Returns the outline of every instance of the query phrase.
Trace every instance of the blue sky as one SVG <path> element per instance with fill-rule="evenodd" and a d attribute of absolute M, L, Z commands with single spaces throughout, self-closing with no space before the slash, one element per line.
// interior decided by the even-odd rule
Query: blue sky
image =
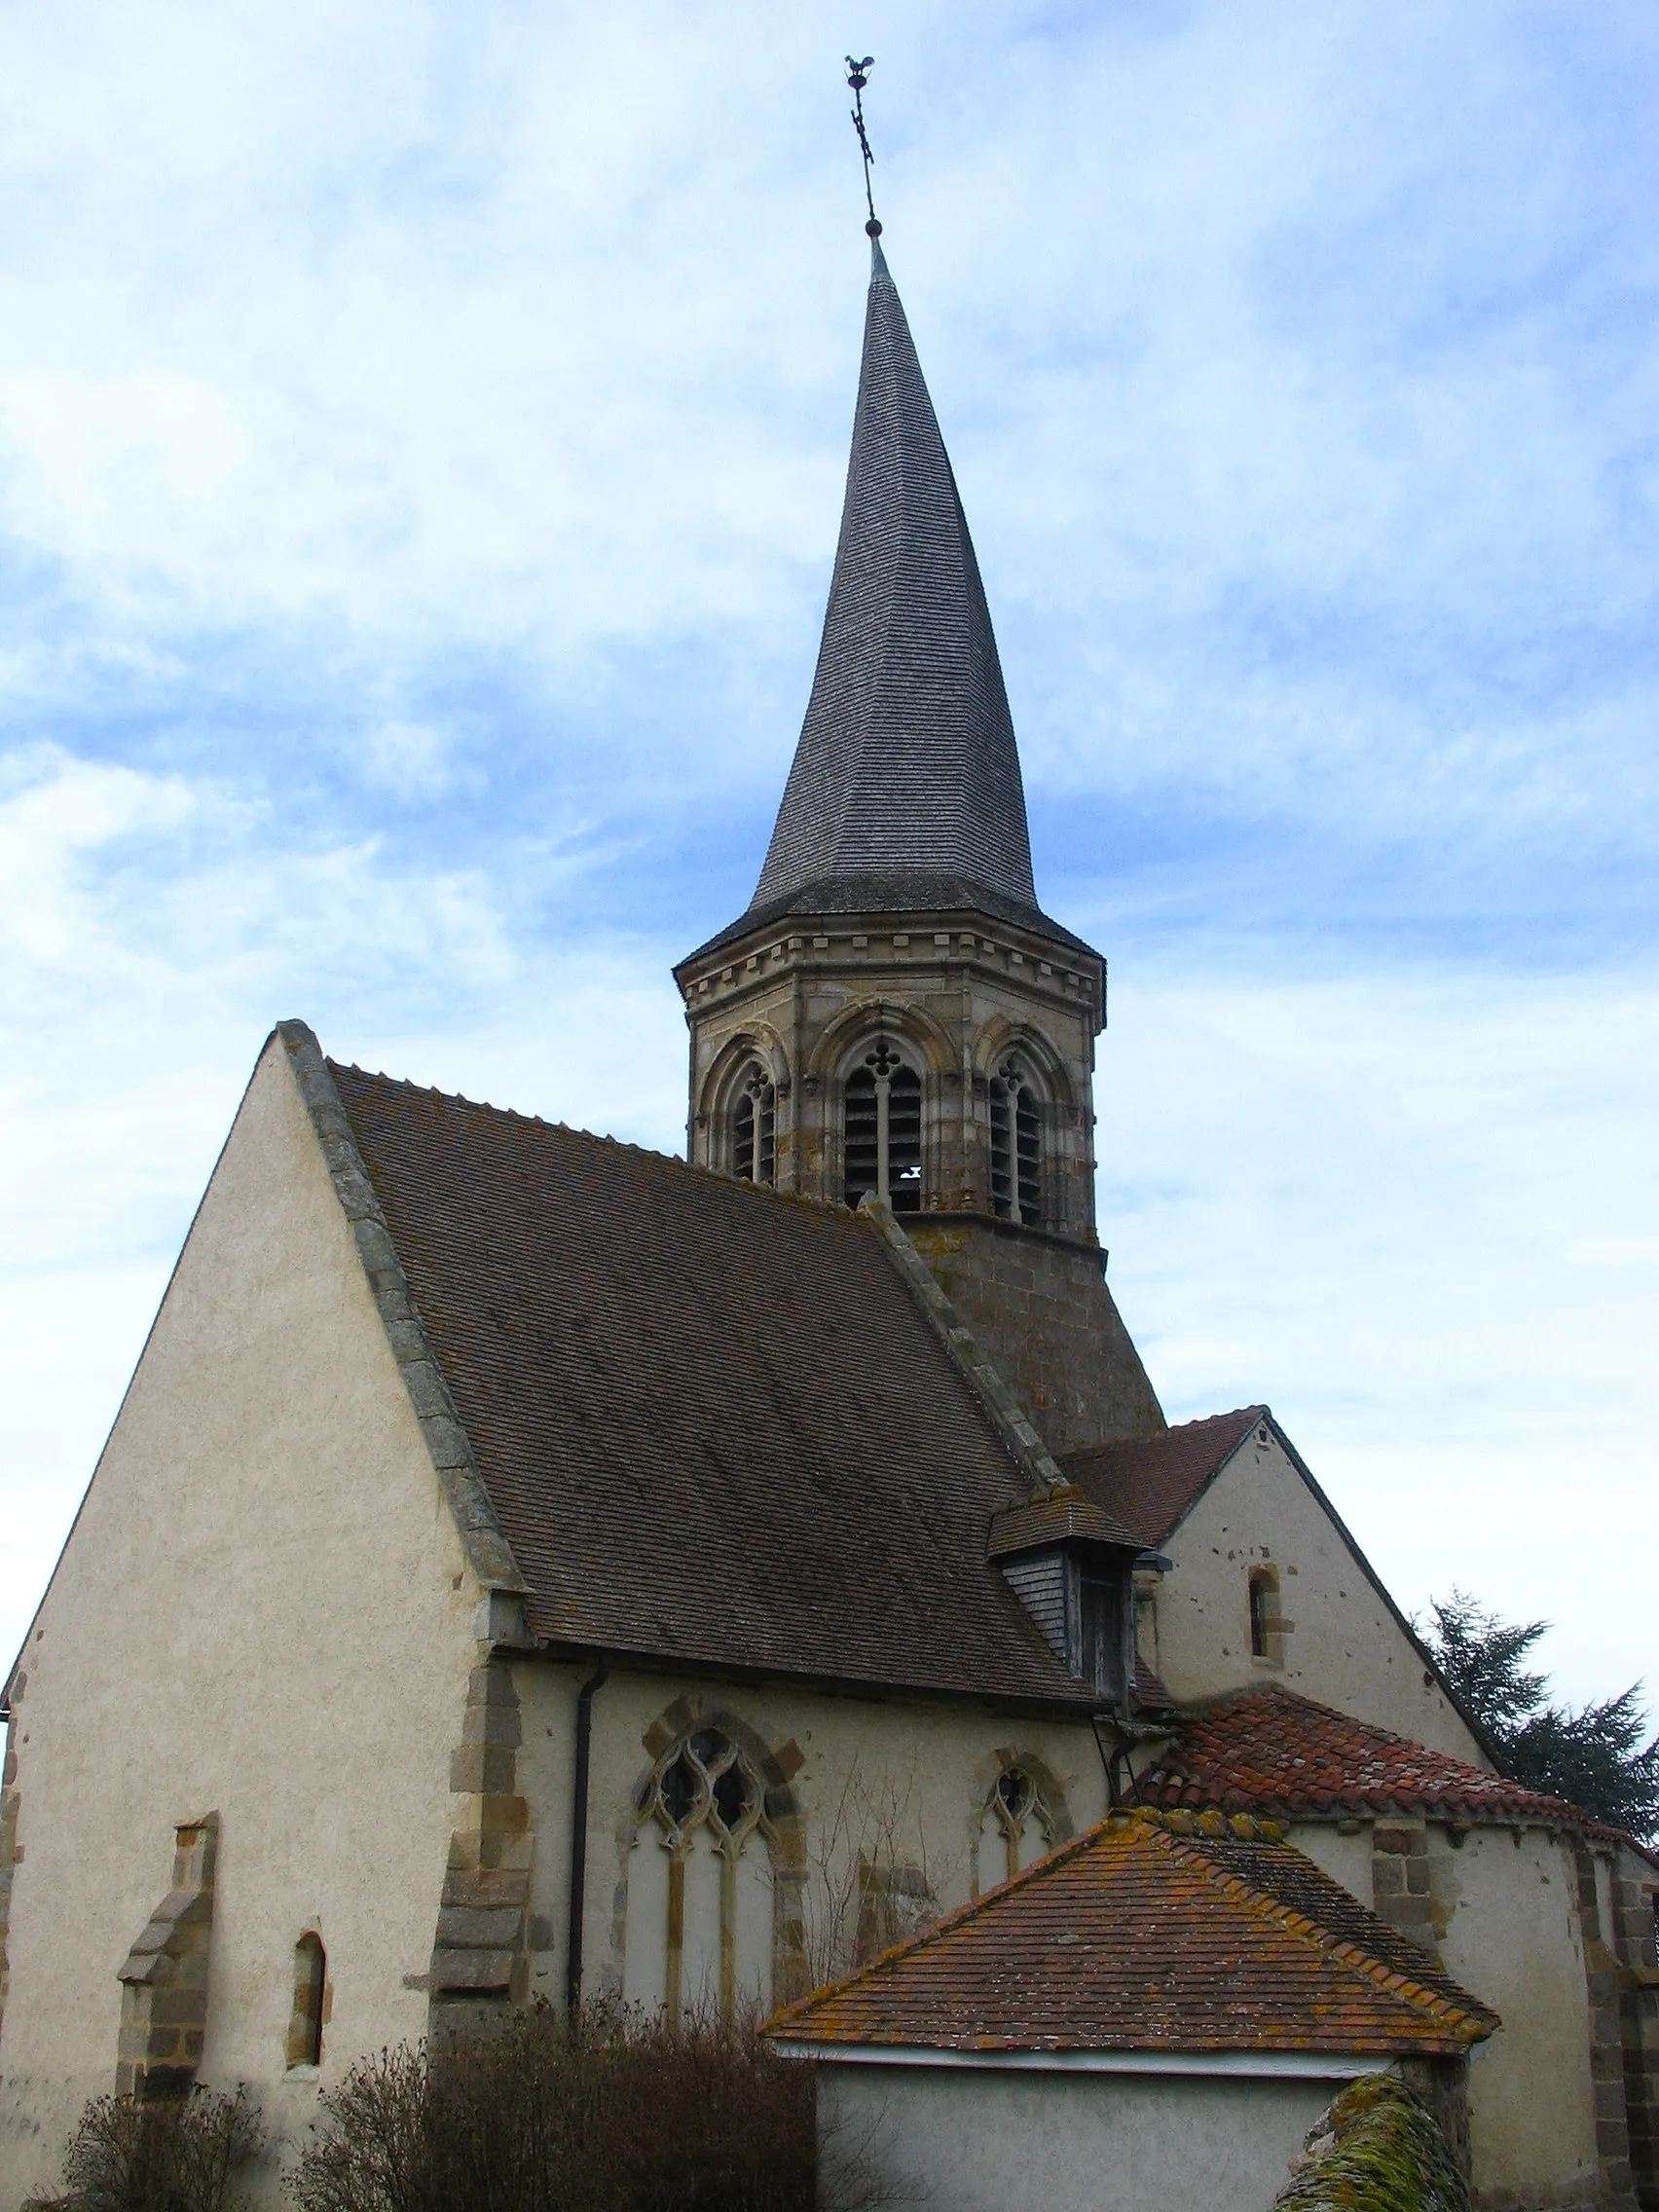
<path fill-rule="evenodd" d="M 879 211 L 984 567 L 1022 748 L 1044 903 L 1110 956 L 1113 1023 L 1101 1046 L 1102 1213 L 1118 1295 L 1173 1416 L 1270 1399 L 1408 1607 L 1459 1581 L 1509 1612 L 1551 1616 L 1550 1663 L 1576 1696 L 1652 1675 L 1653 1344 L 1659 1336 L 1659 958 L 1654 893 L 1659 560 L 1659 18 L 1638 5 L 943 7 L 572 6 L 67 0 L 0 17 L 0 1640 L 18 1637 L 92 1463 L 254 1054 L 274 1018 L 303 1014 L 336 1054 L 670 1148 L 682 1131 L 683 1031 L 667 965 L 747 903 L 804 705 L 838 515 L 866 276 L 860 183 L 838 59 L 869 51 Z"/>

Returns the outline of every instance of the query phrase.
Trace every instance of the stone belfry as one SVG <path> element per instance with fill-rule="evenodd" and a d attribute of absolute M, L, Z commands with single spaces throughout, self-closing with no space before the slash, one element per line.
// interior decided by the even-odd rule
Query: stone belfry
<path fill-rule="evenodd" d="M 676 967 L 690 1028 L 689 1157 L 694 1163 L 818 1200 L 857 1205 L 867 1193 L 884 1199 L 1057 1451 L 1162 1427 L 1162 1416 L 1107 1288 L 1095 1222 L 1092 1088 L 1094 1040 L 1105 1024 L 1104 960 L 1037 905 L 1018 756 L 988 607 L 949 460 L 872 217 L 872 260 L 856 418 L 838 545 L 811 699 L 757 887 L 747 913 Z"/>

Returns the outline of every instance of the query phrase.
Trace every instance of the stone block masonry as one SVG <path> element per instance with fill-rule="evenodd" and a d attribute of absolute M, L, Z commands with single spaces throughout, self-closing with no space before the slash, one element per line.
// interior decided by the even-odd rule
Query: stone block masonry
<path fill-rule="evenodd" d="M 1651 1862 L 1626 1845 L 1615 1855 L 1610 1877 L 1614 1952 L 1617 1968 L 1626 2118 L 1634 2193 L 1642 2212 L 1659 2212 L 1659 1954 L 1658 1877 Z"/>
<path fill-rule="evenodd" d="M 1616 1928 L 1604 1928 L 1594 1853 L 1582 1841 L 1572 1846 L 1580 1923 L 1583 1934 L 1590 2028 L 1590 2069 L 1595 2104 L 1597 2147 L 1604 2202 L 1621 2212 L 1635 2212 L 1637 2200 L 1627 2102 L 1626 2054 L 1621 2034 L 1619 1963 L 1609 1938 L 1616 1939 Z M 1616 1918 L 1617 1896 L 1612 1899 Z"/>
<path fill-rule="evenodd" d="M 508 1662 L 491 1657 L 471 1671 L 460 1745 L 451 1757 L 450 1788 L 465 1800 L 465 1810 L 451 1838 L 428 1978 L 429 2029 L 435 2041 L 477 2026 L 527 1997 L 529 1984 L 526 1915 L 529 1906 L 534 1843 L 528 1802 L 517 1792 L 517 1761 L 523 1734 L 519 1704 Z"/>
<path fill-rule="evenodd" d="M 116 2093 L 147 2101 L 187 2094 L 194 2084 L 206 2038 L 209 1959 L 219 1828 L 217 1812 L 177 1827 L 171 1888 L 138 1937 L 120 1972 L 122 2001 Z"/>
<path fill-rule="evenodd" d="M 1105 1256 L 1097 1247 L 977 1216 L 926 1214 L 904 1220 L 910 1241 L 1029 1414 L 1050 1454 L 1067 1453 L 1121 1438 L 1156 1435 L 1167 1424 L 1104 1278 Z"/>

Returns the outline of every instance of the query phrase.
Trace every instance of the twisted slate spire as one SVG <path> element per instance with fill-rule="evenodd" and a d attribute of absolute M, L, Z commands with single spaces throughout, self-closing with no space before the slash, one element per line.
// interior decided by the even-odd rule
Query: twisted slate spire
<path fill-rule="evenodd" d="M 874 240 L 858 404 L 839 540 L 813 691 L 751 912 L 812 889 L 840 889 L 839 907 L 857 879 L 871 878 L 871 903 L 891 906 L 935 904 L 947 881 L 1024 908 L 1035 908 L 1026 814 L 1015 742 L 988 609 L 960 498 L 903 309 L 878 243 Z"/>

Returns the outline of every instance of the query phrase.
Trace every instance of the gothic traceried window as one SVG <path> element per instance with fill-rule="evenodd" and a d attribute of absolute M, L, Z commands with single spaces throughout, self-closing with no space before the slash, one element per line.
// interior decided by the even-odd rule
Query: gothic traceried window
<path fill-rule="evenodd" d="M 899 1212 L 920 1211 L 922 1202 L 922 1093 L 920 1078 L 884 1038 L 877 1038 L 846 1080 L 843 1135 L 844 1201 L 855 1208 L 866 1194 L 872 1191 Z"/>
<path fill-rule="evenodd" d="M 732 1170 L 737 1179 L 768 1185 L 775 1183 L 775 1087 L 763 1068 L 755 1062 L 746 1073 L 732 1116 Z"/>
<path fill-rule="evenodd" d="M 1049 1854 L 1061 1837 L 1054 1811 L 1048 1803 L 1036 1780 L 1024 1766 L 1009 1766 L 998 1777 L 986 1800 L 980 1819 L 977 1875 L 980 1892 L 1011 1878 Z"/>
<path fill-rule="evenodd" d="M 999 1217 L 1029 1226 L 1043 1226 L 1042 1109 L 1029 1078 L 1017 1059 L 1011 1058 L 995 1071 L 989 1086 L 990 1140 L 990 1184 L 992 1211 Z"/>
<path fill-rule="evenodd" d="M 702 1729 L 682 1739 L 653 1771 L 639 1807 L 636 1857 L 629 1886 L 625 1991 L 630 2001 L 663 2010 L 672 2025 L 687 2017 L 736 2018 L 740 2004 L 770 2002 L 772 1950 L 771 1842 L 761 1785 L 739 1747 L 718 1729 Z"/>

